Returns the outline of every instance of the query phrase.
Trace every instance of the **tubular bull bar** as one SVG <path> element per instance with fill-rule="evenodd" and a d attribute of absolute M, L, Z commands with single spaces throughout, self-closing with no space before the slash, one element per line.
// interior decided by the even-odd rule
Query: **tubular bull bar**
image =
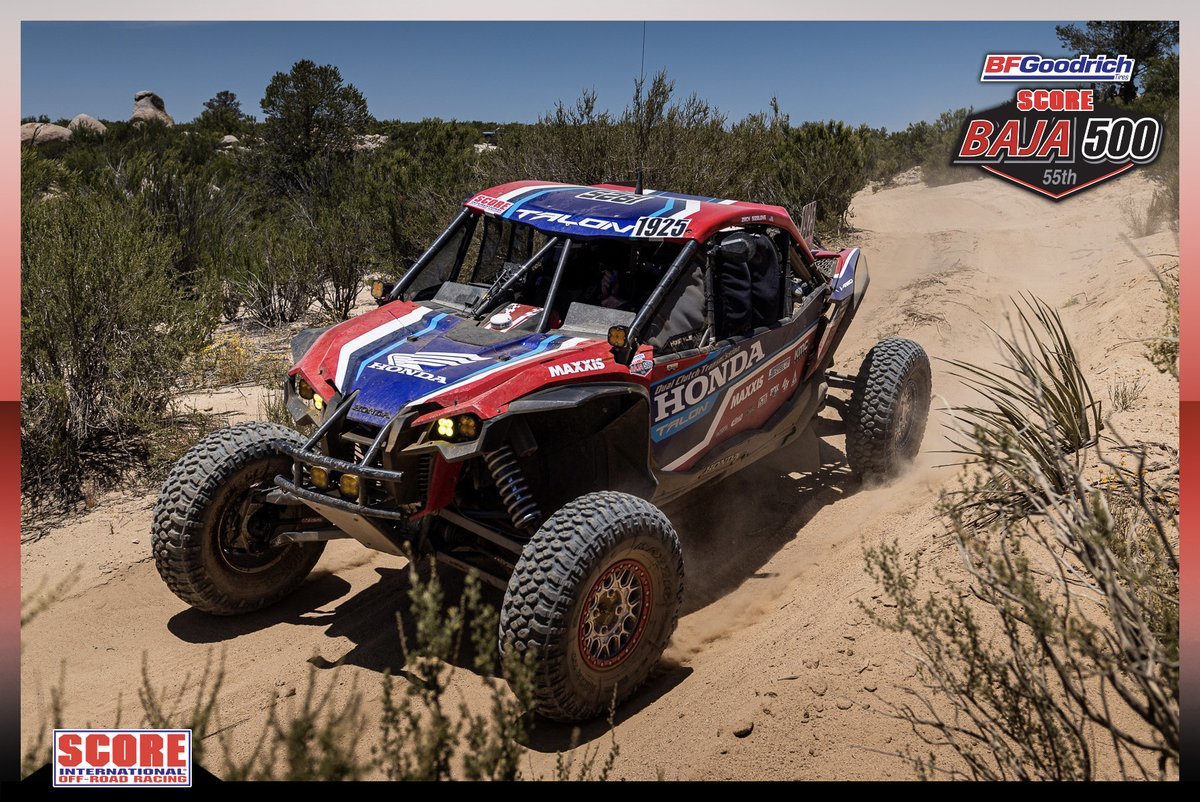
<path fill-rule="evenodd" d="M 357 390 L 330 410 L 325 420 L 302 446 L 280 443 L 279 449 L 293 460 L 291 477 L 281 474 L 275 477 L 274 483 L 284 493 L 302 502 L 323 516 L 340 529 L 369 547 L 398 555 L 404 554 L 403 546 L 410 538 L 397 536 L 393 530 L 380 525 L 381 521 L 409 522 L 411 516 L 401 510 L 372 506 L 368 503 L 366 482 L 359 481 L 357 497 L 352 499 L 337 495 L 337 490 L 328 493 L 306 485 L 305 473 L 315 466 L 333 473 L 348 474 L 364 479 L 398 483 L 404 472 L 386 469 L 374 463 L 392 431 L 413 413 L 397 414 L 379 431 L 360 461 L 343 460 L 320 452 L 318 444 L 346 417 L 357 395 Z"/>

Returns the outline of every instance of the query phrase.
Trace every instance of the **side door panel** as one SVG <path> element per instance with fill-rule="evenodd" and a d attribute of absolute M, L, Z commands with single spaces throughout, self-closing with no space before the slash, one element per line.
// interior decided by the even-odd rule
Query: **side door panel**
<path fill-rule="evenodd" d="M 720 342 L 709 350 L 655 361 L 651 387 L 651 438 L 655 461 L 661 471 L 686 471 L 694 467 L 723 442 L 740 433 L 760 428 L 795 394 L 813 346 L 823 302 L 821 292 L 811 294 L 795 311 L 788 323 L 737 340 Z"/>

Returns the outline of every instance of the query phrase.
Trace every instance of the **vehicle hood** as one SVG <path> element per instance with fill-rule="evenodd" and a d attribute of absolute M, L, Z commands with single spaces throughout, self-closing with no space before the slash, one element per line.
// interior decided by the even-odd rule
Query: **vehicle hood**
<path fill-rule="evenodd" d="M 345 396 L 358 391 L 349 418 L 368 424 L 382 425 L 407 406 L 429 403 L 448 408 L 506 386 L 505 397 L 513 398 L 535 389 L 546 380 L 547 369 L 529 370 L 544 363 L 581 361 L 596 375 L 619 369 L 628 380 L 628 371 L 613 364 L 604 342 L 551 334 L 491 331 L 476 325 L 474 321 L 409 302 L 395 302 L 333 327 L 319 337 L 290 373 L 300 373 L 327 400 L 338 391 Z"/>

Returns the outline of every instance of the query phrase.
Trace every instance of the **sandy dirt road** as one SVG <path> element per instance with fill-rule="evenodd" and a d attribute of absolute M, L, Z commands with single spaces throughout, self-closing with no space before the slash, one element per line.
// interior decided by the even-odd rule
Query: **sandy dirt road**
<path fill-rule="evenodd" d="M 680 627 L 657 676 L 617 714 L 618 777 L 645 779 L 900 778 L 912 773 L 894 753 L 915 742 L 907 726 L 882 715 L 914 675 L 904 641 L 873 628 L 860 605 L 880 605 L 863 567 L 863 545 L 895 539 L 906 552 L 954 566 L 935 515 L 936 493 L 956 476 L 935 452 L 942 444 L 939 408 L 965 397 L 935 360 L 935 409 L 918 466 L 889 487 L 864 489 L 847 476 L 840 437 L 828 438 L 821 471 L 811 476 L 792 473 L 785 452 L 712 488 L 670 514 L 684 541 L 688 591 Z M 150 559 L 148 530 L 154 493 L 143 489 L 105 496 L 93 511 L 63 523 L 23 549 L 24 592 L 79 570 L 70 593 L 23 630 L 22 730 L 28 740 L 43 723 L 48 690 L 65 662 L 69 726 L 112 724 L 121 695 L 126 724 L 137 725 L 136 692 L 144 660 L 154 684 L 172 689 L 196 678 L 209 656 L 224 655 L 226 674 L 221 723 L 234 734 L 256 735 L 270 708 L 315 672 L 320 686 L 336 682 L 335 700 L 357 686 L 371 708 L 383 670 L 403 668 L 393 616 L 406 602 L 404 561 L 334 541 L 300 593 L 273 608 L 239 619 L 219 619 L 192 612 L 163 586 Z M 1143 376 L 1146 389 L 1131 410 L 1113 414 L 1109 423 L 1129 440 L 1177 445 L 1177 384 L 1153 371 L 1139 345 L 1120 342 L 1157 333 L 1166 315 L 1156 280 L 1134 251 L 1162 269 L 1178 262 L 1177 238 L 1170 230 L 1129 241 L 1125 205 L 1144 206 L 1151 198 L 1151 185 L 1131 175 L 1057 205 L 993 179 L 932 188 L 919 183 L 858 195 L 854 205 L 855 240 L 868 256 L 872 282 L 864 306 L 842 346 L 838 368 L 852 373 L 872 343 L 893 333 L 919 340 L 933 357 L 989 359 L 993 343 L 984 325 L 1003 326 L 1006 299 L 1028 291 L 1061 309 L 1099 399 L 1116 383 Z M 528 774 L 548 775 L 557 751 L 570 748 L 570 729 L 544 723 L 532 736 Z M 241 391 L 225 391 L 211 403 L 255 414 L 257 401 Z M 457 682 L 467 699 L 482 698 L 478 678 L 463 669 Z M 607 725 L 595 723 L 579 733 L 584 744 L 607 744 Z M 743 721 L 754 723 L 748 738 L 731 734 Z"/>

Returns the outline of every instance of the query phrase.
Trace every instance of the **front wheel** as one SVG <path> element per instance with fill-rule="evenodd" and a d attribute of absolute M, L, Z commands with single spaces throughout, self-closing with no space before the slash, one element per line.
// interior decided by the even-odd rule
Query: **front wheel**
<path fill-rule="evenodd" d="M 676 627 L 683 588 L 683 560 L 678 536 L 664 514 L 647 501 L 626 494 L 605 491 L 580 496 L 550 517 L 525 547 L 509 583 L 500 616 L 500 649 L 533 653 L 534 706 L 539 714 L 561 722 L 591 719 L 630 696 L 647 679 Z"/>
<path fill-rule="evenodd" d="M 857 377 L 847 411 L 846 450 L 851 471 L 867 480 L 881 480 L 893 476 L 918 454 L 926 427 L 931 399 L 931 369 L 928 355 L 918 343 L 904 338 L 887 338 L 874 345 L 865 357 Z"/>
<path fill-rule="evenodd" d="M 161 577 L 178 597 L 200 611 L 221 615 L 244 613 L 270 605 L 297 588 L 314 567 L 324 548 L 325 542 L 272 544 L 280 525 L 304 509 L 270 504 L 263 497 L 273 486 L 274 477 L 290 468 L 292 461 L 277 448 L 281 442 L 303 444 L 303 439 L 293 430 L 272 423 L 252 422 L 221 429 L 201 440 L 178 461 L 166 479 L 154 511 L 151 537 L 154 558 Z"/>

